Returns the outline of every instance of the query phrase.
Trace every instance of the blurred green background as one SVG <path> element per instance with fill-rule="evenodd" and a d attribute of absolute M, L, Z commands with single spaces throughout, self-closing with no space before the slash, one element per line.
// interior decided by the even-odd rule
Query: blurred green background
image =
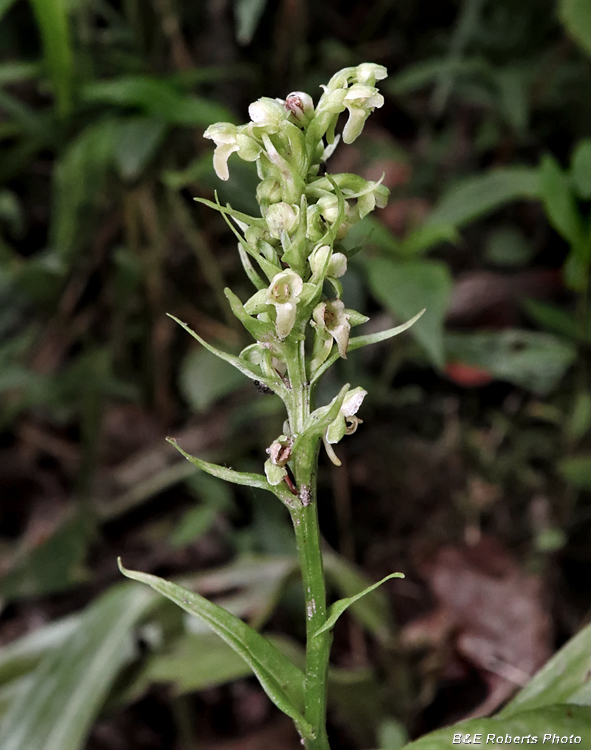
<path fill-rule="evenodd" d="M 234 353 L 249 343 L 222 295 L 227 284 L 244 299 L 249 293 L 233 239 L 220 216 L 191 200 L 214 195 L 249 213 L 257 212 L 253 165 L 230 159 L 230 181 L 218 181 L 203 130 L 214 121 L 246 122 L 249 102 L 302 89 L 317 98 L 319 86 L 341 67 L 371 61 L 388 66 L 385 101 L 354 146 L 337 149 L 328 168 L 383 179 L 392 192 L 389 206 L 353 228 L 346 242 L 363 248 L 344 279 L 346 304 L 371 316 L 370 330 L 385 328 L 428 308 L 412 332 L 338 363 L 319 392 L 324 400 L 344 381 L 367 388 L 363 428 L 340 449 L 341 469 L 321 463 L 321 521 L 327 544 L 327 574 L 335 596 L 350 593 L 396 569 L 408 575 L 365 600 L 336 630 L 330 718 L 334 747 L 396 750 L 409 738 L 476 711 L 494 710 L 586 621 L 591 595 L 591 430 L 589 277 L 591 256 L 591 6 L 587 0 L 383 0 L 360 2 L 287 0 L 0 0 L 0 746 L 5 750 L 290 749 L 298 740 L 252 679 L 245 665 L 207 630 L 138 587 L 119 582 L 117 554 L 132 568 L 183 579 L 262 628 L 296 659 L 301 657 L 303 622 L 289 518 L 271 499 L 202 475 L 163 440 L 173 434 L 185 450 L 237 468 L 260 471 L 266 448 L 282 427 L 281 405 L 199 347 L 165 315 L 176 314 L 207 340 Z M 520 624 L 498 615 L 515 607 L 524 613 Z M 481 655 L 493 648 L 495 665 Z"/>

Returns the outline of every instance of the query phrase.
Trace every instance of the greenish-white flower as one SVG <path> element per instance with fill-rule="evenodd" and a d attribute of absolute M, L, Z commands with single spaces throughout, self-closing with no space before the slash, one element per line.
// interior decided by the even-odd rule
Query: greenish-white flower
<path fill-rule="evenodd" d="M 347 393 L 340 410 L 338 416 L 328 427 L 323 437 L 325 448 L 332 462 L 338 466 L 342 464 L 332 449 L 332 445 L 336 444 L 346 435 L 353 434 L 362 421 L 356 415 L 367 393 L 362 387 L 356 387 Z"/>
<path fill-rule="evenodd" d="M 275 327 L 277 335 L 280 339 L 284 339 L 291 331 L 295 322 L 297 311 L 297 305 L 304 287 L 303 279 L 294 271 L 289 268 L 275 275 L 266 291 L 266 302 L 275 306 L 276 310 L 276 318 Z"/>
<path fill-rule="evenodd" d="M 248 111 L 253 125 L 258 128 L 263 128 L 269 133 L 275 133 L 279 131 L 284 123 L 288 118 L 288 112 L 283 104 L 279 100 L 263 97 L 249 105 Z"/>
<path fill-rule="evenodd" d="M 216 145 L 213 160 L 214 168 L 219 178 L 227 181 L 229 177 L 228 158 L 232 153 L 237 152 L 244 161 L 255 161 L 260 155 L 262 148 L 256 141 L 244 132 L 244 127 L 238 127 L 230 123 L 222 123 L 212 124 L 204 133 L 204 137 L 213 140 Z"/>
<path fill-rule="evenodd" d="M 375 82 L 386 78 L 388 74 L 387 70 L 384 66 L 373 63 L 363 63 L 356 67 L 356 73 L 355 77 L 357 83 L 367 84 L 371 86 L 375 86 Z"/>
<path fill-rule="evenodd" d="M 317 328 L 329 333 L 336 342 L 340 356 L 345 359 L 348 345 L 351 327 L 349 320 L 349 312 L 345 309 L 344 304 L 340 299 L 330 299 L 320 303 L 314 308 L 313 315 L 313 319 Z"/>
<path fill-rule="evenodd" d="M 289 235 L 293 229 L 297 226 L 300 211 L 298 206 L 293 206 L 285 202 L 281 201 L 269 206 L 265 215 L 267 226 L 272 238 L 280 239 L 285 231 Z"/>
<path fill-rule="evenodd" d="M 349 117 L 347 122 L 343 131 L 343 138 L 344 142 L 350 144 L 361 134 L 365 121 L 371 112 L 376 108 L 382 107 L 384 103 L 384 98 L 375 87 L 360 83 L 352 85 L 344 96 L 344 104 L 349 112 Z"/>

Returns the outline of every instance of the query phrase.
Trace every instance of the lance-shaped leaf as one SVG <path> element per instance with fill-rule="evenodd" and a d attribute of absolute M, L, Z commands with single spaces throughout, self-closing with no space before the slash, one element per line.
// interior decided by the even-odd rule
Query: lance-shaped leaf
<path fill-rule="evenodd" d="M 211 475 L 231 483 L 262 489 L 274 492 L 264 476 L 256 473 L 249 473 L 236 471 L 198 458 L 191 455 L 186 452 L 179 446 L 174 438 L 169 437 L 165 439 L 172 445 L 188 460 L 203 471 Z"/>
<path fill-rule="evenodd" d="M 271 388 L 272 384 L 268 382 L 261 374 L 250 367 L 246 361 L 238 357 L 218 349 L 207 342 L 196 333 L 185 323 L 171 314 L 166 314 L 192 336 L 203 346 L 210 352 L 233 366 L 245 375 L 253 380 L 263 382 Z"/>
<path fill-rule="evenodd" d="M 240 321 L 249 333 L 258 341 L 266 341 L 273 337 L 274 327 L 271 323 L 259 320 L 253 317 L 248 314 L 239 298 L 227 287 L 224 292 L 230 304 L 233 313 Z"/>
<path fill-rule="evenodd" d="M 122 573 L 132 579 L 148 585 L 175 603 L 185 611 L 203 620 L 247 662 L 274 704 L 294 721 L 302 737 L 310 739 L 313 735 L 312 729 L 302 716 L 304 704 L 304 674 L 290 660 L 260 634 L 228 611 L 201 596 L 178 585 L 152 575 L 126 569 L 119 558 L 119 566 Z"/>
<path fill-rule="evenodd" d="M 348 344 L 347 351 L 350 352 L 368 345 L 381 342 L 397 335 L 403 332 L 412 326 L 424 313 L 425 308 L 416 315 L 405 323 L 393 328 L 388 329 L 380 332 L 350 338 Z M 330 356 L 328 360 L 314 373 L 311 379 L 311 384 L 315 383 L 340 356 L 338 351 Z"/>
<path fill-rule="evenodd" d="M 266 289 L 267 285 L 261 278 L 253 266 L 247 253 L 243 247 L 243 243 L 239 241 L 238 248 L 239 256 L 245 271 L 249 279 L 258 290 Z"/>
<path fill-rule="evenodd" d="M 158 602 L 152 592 L 126 584 L 121 584 L 104 593 L 79 616 L 67 638 L 45 653 L 31 679 L 22 680 L 4 715 L 0 727 L 0 747 L 4 750 L 78 750 L 83 747 L 91 727 L 120 671 L 134 658 L 133 633 L 135 626 Z"/>
<path fill-rule="evenodd" d="M 350 387 L 350 384 L 345 384 L 335 398 L 327 405 L 316 409 L 305 422 L 302 432 L 298 434 L 292 447 L 292 454 L 296 456 L 300 446 L 305 446 L 313 438 L 320 438 L 324 433 L 328 427 L 338 416 L 344 400 Z"/>
<path fill-rule="evenodd" d="M 539 746 L 548 747 L 552 745 L 553 735 L 565 738 L 567 743 L 571 736 L 582 738 L 582 743 L 576 743 L 578 747 L 585 748 L 589 746 L 591 719 L 591 707 L 568 704 L 559 704 L 524 712 L 505 718 L 502 714 L 491 718 L 481 718 L 464 721 L 432 732 L 405 746 L 404 750 L 447 750 L 457 744 L 456 739 L 459 733 L 464 738 L 472 739 L 479 735 L 482 747 L 488 746 L 491 750 L 502 747 L 513 748 L 529 742 L 521 742 L 521 738 L 536 738 Z M 506 741 L 508 736 L 517 741 Z"/>
<path fill-rule="evenodd" d="M 265 229 L 265 222 L 263 218 L 254 217 L 234 209 L 230 206 L 224 207 L 219 202 L 213 202 L 204 198 L 196 197 L 194 200 L 218 211 L 225 216 L 229 216 L 249 226 L 258 226 Z"/>
<path fill-rule="evenodd" d="M 324 625 L 313 634 L 315 636 L 332 629 L 335 625 L 339 617 L 345 612 L 348 607 L 383 584 L 385 582 L 393 578 L 405 578 L 403 573 L 396 572 L 385 577 L 378 582 L 368 587 L 361 592 L 353 596 L 339 600 L 329 607 L 328 617 Z"/>
<path fill-rule="evenodd" d="M 241 472 L 200 459 L 191 455 L 186 452 L 179 446 L 174 438 L 169 437 L 165 439 L 172 445 L 190 462 L 203 471 L 211 475 L 233 484 L 261 489 L 268 491 L 275 495 L 285 504 L 289 506 L 293 503 L 293 497 L 285 485 L 280 485 L 276 487 L 272 486 L 262 474 Z"/>

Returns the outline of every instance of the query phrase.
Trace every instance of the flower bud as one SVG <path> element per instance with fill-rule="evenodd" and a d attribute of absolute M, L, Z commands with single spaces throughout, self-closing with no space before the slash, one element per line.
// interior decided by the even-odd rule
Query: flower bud
<path fill-rule="evenodd" d="M 249 105 L 249 114 L 252 122 L 255 127 L 263 128 L 269 133 L 275 133 L 279 131 L 283 123 L 288 117 L 288 113 L 279 100 L 263 97 Z"/>
<path fill-rule="evenodd" d="M 339 211 L 339 205 L 338 198 L 333 194 L 325 194 L 317 202 L 320 208 L 320 212 L 327 222 L 334 224 L 338 217 Z"/>
<path fill-rule="evenodd" d="M 278 180 L 272 177 L 269 177 L 261 181 L 257 187 L 256 192 L 257 201 L 262 208 L 281 201 L 283 195 L 281 186 Z"/>
<path fill-rule="evenodd" d="M 285 107 L 294 117 L 297 121 L 304 125 L 305 125 L 310 121 L 314 114 L 314 106 L 312 98 L 307 93 L 298 91 L 289 94 L 286 98 L 285 103 Z"/>
<path fill-rule="evenodd" d="M 344 275 L 347 270 L 347 257 L 342 253 L 334 253 L 331 258 L 328 267 L 326 275 L 334 278 L 338 278 Z"/>
<path fill-rule="evenodd" d="M 272 237 L 280 239 L 284 232 L 288 234 L 296 227 L 299 216 L 299 207 L 291 205 L 282 201 L 281 202 L 270 205 L 265 216 L 267 226 Z"/>
<path fill-rule="evenodd" d="M 315 248 L 309 257 L 309 262 L 312 273 L 311 283 L 315 283 L 325 276 L 327 267 L 331 254 L 331 249 L 329 245 L 320 245 Z"/>

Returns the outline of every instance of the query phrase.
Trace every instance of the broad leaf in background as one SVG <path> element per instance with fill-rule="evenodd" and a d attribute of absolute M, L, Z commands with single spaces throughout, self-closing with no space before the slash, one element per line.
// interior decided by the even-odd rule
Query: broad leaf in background
<path fill-rule="evenodd" d="M 118 129 L 118 121 L 113 118 L 108 118 L 91 125 L 81 132 L 69 145 L 57 164 L 54 173 L 54 189 L 55 193 L 50 234 L 50 243 L 62 259 L 69 260 L 76 249 L 84 229 L 88 229 L 87 223 L 89 212 L 96 210 L 96 205 L 109 170 L 112 166 Z"/>
<path fill-rule="evenodd" d="M 499 742 L 491 746 L 516 747 L 511 741 L 505 742 L 506 736 L 519 737 L 519 747 L 521 747 L 521 736 L 536 735 L 541 746 L 544 735 L 556 734 L 561 737 L 579 736 L 583 739 L 579 746 L 583 748 L 590 746 L 591 740 L 591 708 L 572 705 L 551 705 L 538 710 L 526 711 L 507 718 L 501 717 L 475 719 L 459 723 L 431 733 L 405 746 L 405 750 L 449 750 L 453 745 L 454 735 L 461 733 L 464 738 L 468 733 L 472 739 L 475 734 L 481 734 L 482 745 L 487 744 L 487 736 L 491 734 L 499 738 Z"/>
<path fill-rule="evenodd" d="M 179 374 L 181 391 L 184 397 L 193 409 L 198 412 L 205 411 L 217 400 L 235 391 L 245 385 L 243 374 L 233 367 L 228 367 L 226 363 L 203 347 L 197 347 L 190 350 L 183 360 Z"/>
<path fill-rule="evenodd" d="M 152 575 L 125 569 L 119 560 L 119 566 L 122 573 L 128 577 L 148 585 L 172 601 L 187 612 L 203 620 L 245 660 L 257 677 L 263 688 L 275 705 L 292 719 L 303 737 L 310 736 L 311 728 L 302 716 L 304 704 L 304 676 L 301 670 L 297 667 L 274 646 L 256 631 L 228 611 L 199 595 L 173 583 Z"/>
<path fill-rule="evenodd" d="M 3 646 L 0 652 L 0 686 L 19 678 L 31 671 L 49 651 L 60 646 L 74 635 L 78 626 L 78 621 L 82 615 L 72 615 L 65 618 L 48 623 Z"/>
<path fill-rule="evenodd" d="M 236 34 L 238 42 L 245 45 L 251 42 L 261 17 L 266 5 L 267 0 L 235 0 L 234 5 L 236 20 Z"/>
<path fill-rule="evenodd" d="M 51 78 L 56 97 L 58 113 L 62 116 L 69 114 L 72 104 L 72 91 L 74 75 L 74 60 L 69 25 L 67 3 L 63 0 L 30 0 L 42 38 L 45 64 Z"/>
<path fill-rule="evenodd" d="M 558 232 L 574 247 L 580 247 L 585 240 L 581 219 L 578 211 L 569 176 L 564 172 L 553 157 L 547 154 L 543 157 L 540 167 L 540 196 L 551 223 Z"/>
<path fill-rule="evenodd" d="M 138 697 L 153 684 L 171 683 L 174 696 L 225 684 L 251 675 L 252 671 L 250 667 L 238 653 L 217 635 L 210 633 L 188 633 L 179 638 L 161 652 L 147 658 L 147 662 L 124 695 L 125 703 Z M 269 636 L 268 640 L 279 648 L 283 645 L 281 636 Z"/>
<path fill-rule="evenodd" d="M 571 161 L 571 175 L 573 183 L 579 197 L 586 200 L 591 199 L 591 139 L 582 139 L 577 145 L 573 153 Z"/>
<path fill-rule="evenodd" d="M 94 525 L 87 513 L 78 512 L 70 515 L 47 539 L 31 550 L 23 549 L 21 554 L 17 554 L 14 566 L 4 575 L 0 584 L 0 593 L 6 601 L 25 597 L 42 596 L 64 590 L 87 579 L 88 573 L 84 563 L 88 547 L 94 532 Z"/>
<path fill-rule="evenodd" d="M 588 677 L 591 670 L 591 625 L 587 625 L 564 646 L 538 671 L 527 685 L 499 712 L 499 718 L 504 719 L 525 711 L 559 703 L 564 703 L 591 706 L 591 682 Z"/>
<path fill-rule="evenodd" d="M 379 258 L 366 262 L 370 288 L 379 301 L 399 318 L 406 319 L 416 315 L 422 308 L 426 308 L 425 314 L 410 328 L 412 334 L 422 346 L 435 366 L 442 368 L 444 363 L 443 329 L 445 316 L 452 289 L 452 280 L 447 264 L 435 261 L 412 261 L 394 262 Z"/>
<path fill-rule="evenodd" d="M 121 121 L 118 130 L 114 155 L 116 165 L 122 178 L 132 181 L 138 178 L 154 155 L 164 139 L 167 129 L 166 123 L 160 119 L 140 116 L 135 116 Z"/>
<path fill-rule="evenodd" d="M 136 107 L 145 114 L 158 118 L 169 124 L 190 127 L 205 127 L 217 121 L 233 121 L 233 116 L 225 107 L 202 97 L 185 94 L 169 81 L 149 76 L 124 76 L 111 80 L 88 84 L 82 89 L 81 98 L 88 103 L 96 103 L 118 105 L 122 107 Z"/>
<path fill-rule="evenodd" d="M 559 381 L 576 358 L 576 350 L 574 346 L 550 334 L 516 329 L 498 331 L 494 331 L 471 334 L 448 333 L 445 338 L 446 353 L 449 362 L 459 362 L 481 368 L 498 379 L 510 382 L 540 395 L 547 395 L 558 385 Z"/>
<path fill-rule="evenodd" d="M 560 462 L 558 467 L 561 474 L 565 480 L 579 489 L 588 491 L 591 490 L 591 455 L 579 455 L 564 459 Z"/>
<path fill-rule="evenodd" d="M 533 200 L 539 198 L 539 177 L 537 169 L 522 167 L 513 167 L 494 170 L 484 174 L 464 179 L 448 190 L 434 208 L 427 220 L 426 226 L 441 225 L 460 227 L 499 208 L 509 202 L 517 200 Z"/>
<path fill-rule="evenodd" d="M 32 679 L 23 682 L 23 689 L 18 692 L 3 719 L 0 729 L 0 747 L 4 750 L 80 750 L 95 718 L 121 668 L 133 655 L 132 629 L 158 600 L 151 591 L 127 584 L 116 586 L 94 602 L 79 619 L 75 630 L 63 645 L 52 651 L 42 660 Z"/>
<path fill-rule="evenodd" d="M 576 40 L 583 48 L 587 53 L 591 55 L 591 4 L 586 0 L 559 0 L 559 15 L 561 20 L 570 36 Z"/>

